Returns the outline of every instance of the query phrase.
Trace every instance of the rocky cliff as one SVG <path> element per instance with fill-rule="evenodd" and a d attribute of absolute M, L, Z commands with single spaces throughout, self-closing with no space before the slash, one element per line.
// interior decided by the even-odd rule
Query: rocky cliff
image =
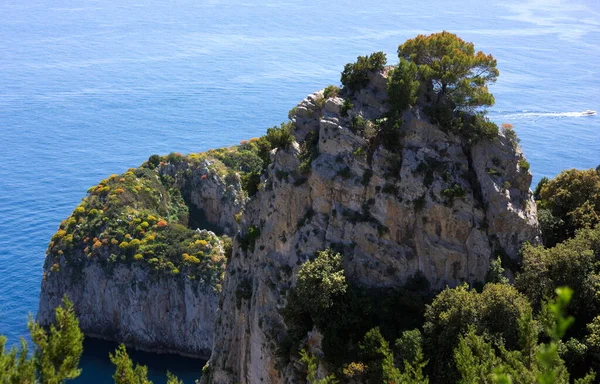
<path fill-rule="evenodd" d="M 399 134 L 384 146 L 378 138 L 387 112 L 386 76 L 384 72 L 369 74 L 369 84 L 359 92 L 326 98 L 322 91 L 308 96 L 293 111 L 295 141 L 287 148 L 274 151 L 272 164 L 262 176 L 259 191 L 245 206 L 240 232 L 234 242 L 223 285 L 222 302 L 216 322 L 214 347 L 204 381 L 218 383 L 274 383 L 293 382 L 297 379 L 294 365 L 277 356 L 278 346 L 285 340 L 287 327 L 280 312 L 286 304 L 286 293 L 295 283 L 295 276 L 301 265 L 318 251 L 330 247 L 343 254 L 344 271 L 348 280 L 366 288 L 399 286 L 417 272 L 422 273 L 434 288 L 484 280 L 491 258 L 500 255 L 507 266 L 518 259 L 517 250 L 524 241 L 537 241 L 538 234 L 535 204 L 530 191 L 531 173 L 515 140 L 501 133 L 495 138 L 471 144 L 431 123 L 419 107 L 404 113 L 397 129 Z"/>
<path fill-rule="evenodd" d="M 46 325 L 64 293 L 73 301 L 85 334 L 126 342 L 138 348 L 205 357 L 213 350 L 203 381 L 218 383 L 295 382 L 297 370 L 293 362 L 277 353 L 289 330 L 281 313 L 294 286 L 298 269 L 318 251 L 329 247 L 343 255 L 344 276 L 354 285 L 364 289 L 398 287 L 418 273 L 435 289 L 464 282 L 483 282 L 492 257 L 500 256 L 508 269 L 518 261 L 518 249 L 524 241 L 536 242 L 538 234 L 535 205 L 529 187 L 531 180 L 527 162 L 509 131 L 481 140 L 470 140 L 431 122 L 421 105 L 405 111 L 401 116 L 390 117 L 387 90 L 387 70 L 369 73 L 367 85 L 354 92 L 330 88 L 308 96 L 291 112 L 291 123 L 270 129 L 265 137 L 244 142 L 240 146 L 193 155 L 152 156 L 142 167 L 103 180 L 61 226 L 50 243 L 45 264 L 38 320 Z"/>
<path fill-rule="evenodd" d="M 153 157 L 140 168 L 130 170 L 121 176 L 114 175 L 91 188 L 89 195 L 62 224 L 50 243 L 46 258 L 37 320 L 45 326 L 52 321 L 54 308 L 59 305 L 63 295 L 67 295 L 74 304 L 82 330 L 86 335 L 123 342 L 136 348 L 157 352 L 168 352 L 208 359 L 213 342 L 213 326 L 218 305 L 218 297 L 226 260 L 226 240 L 207 230 L 196 230 L 197 226 L 210 227 L 222 233 L 234 233 L 237 226 L 234 217 L 247 199 L 236 176 L 226 177 L 219 160 L 206 154 L 185 156 L 172 154 L 167 157 Z"/>

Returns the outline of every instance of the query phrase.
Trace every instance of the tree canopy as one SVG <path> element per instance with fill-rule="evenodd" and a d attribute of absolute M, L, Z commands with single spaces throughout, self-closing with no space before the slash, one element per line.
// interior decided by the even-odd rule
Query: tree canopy
<path fill-rule="evenodd" d="M 600 173 L 595 169 L 581 170 L 571 169 L 562 172 L 553 179 L 542 178 L 534 194 L 537 200 L 539 221 L 542 228 L 544 244 L 548 246 L 552 246 L 574 236 L 576 230 L 586 228 L 592 228 L 600 223 Z"/>
<path fill-rule="evenodd" d="M 495 82 L 499 72 L 496 67 L 497 63 L 492 55 L 487 55 L 480 51 L 475 52 L 474 45 L 447 31 L 427 35 L 420 35 L 413 39 L 408 40 L 398 48 L 399 59 L 410 61 L 417 65 L 420 79 L 426 87 L 437 95 L 436 103 L 450 101 L 459 109 L 468 110 L 483 106 L 493 106 L 495 97 L 488 91 L 487 84 Z"/>

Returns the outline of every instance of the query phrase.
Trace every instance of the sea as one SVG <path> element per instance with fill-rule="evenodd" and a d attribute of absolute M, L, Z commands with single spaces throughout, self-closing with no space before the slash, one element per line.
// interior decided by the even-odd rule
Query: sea
<path fill-rule="evenodd" d="M 600 165 L 600 116 L 583 116 L 582 110 L 600 110 L 600 2 L 596 0 L 493 0 L 367 1 L 237 0 L 0 0 L 0 334 L 6 335 L 11 346 L 27 335 L 27 316 L 36 314 L 46 246 L 59 224 L 99 180 L 139 165 L 152 154 L 188 153 L 237 144 L 244 139 L 261 136 L 267 128 L 287 120 L 287 112 L 309 94 L 330 84 L 338 84 L 342 67 L 359 56 L 383 50 L 391 63 L 397 63 L 396 47 L 410 37 L 446 30 L 454 33 L 497 58 L 500 77 L 490 88 L 497 102 L 488 115 L 494 122 L 513 124 L 533 173 L 533 187 L 543 176 L 551 177 L 568 168 L 588 169 Z M 189 384 L 199 377 L 204 361 L 136 352 L 133 360 L 149 366 L 152 381 L 162 384 L 168 368 Z M 82 361 L 83 375 L 73 383 L 110 383 L 114 370 L 107 357 L 115 344 L 87 340 Z"/>

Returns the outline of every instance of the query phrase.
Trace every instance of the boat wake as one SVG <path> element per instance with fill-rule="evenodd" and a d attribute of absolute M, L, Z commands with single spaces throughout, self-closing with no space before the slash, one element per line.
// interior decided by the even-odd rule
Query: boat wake
<path fill-rule="evenodd" d="M 533 111 L 497 111 L 491 114 L 507 118 L 537 118 L 542 117 L 560 118 L 579 117 L 592 116 L 596 115 L 596 111 L 590 110 L 579 112 L 555 112 Z"/>

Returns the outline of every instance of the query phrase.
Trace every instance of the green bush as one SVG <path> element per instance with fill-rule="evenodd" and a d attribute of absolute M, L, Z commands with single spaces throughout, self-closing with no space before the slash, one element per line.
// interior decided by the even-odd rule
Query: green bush
<path fill-rule="evenodd" d="M 506 124 L 502 124 L 501 129 L 502 127 L 502 132 L 504 135 L 515 149 L 520 141 L 512 125 L 510 124 L 504 123 Z"/>
<path fill-rule="evenodd" d="M 553 179 L 540 181 L 535 193 L 538 197 L 537 205 L 540 210 L 544 209 L 550 211 L 548 217 L 544 217 L 549 227 L 554 227 L 552 232 L 543 233 L 547 239 L 555 239 L 552 243 L 544 243 L 550 246 L 574 236 L 577 229 L 592 228 L 600 224 L 600 175 L 595 169 L 591 168 L 587 170 L 570 169 L 562 172 Z"/>
<path fill-rule="evenodd" d="M 354 107 L 349 98 L 345 98 L 341 107 L 340 108 L 340 114 L 343 118 L 344 117 L 348 116 L 348 112 Z"/>
<path fill-rule="evenodd" d="M 242 250 L 247 251 L 249 250 L 254 252 L 254 248 L 256 241 L 260 235 L 261 232 L 259 228 L 251 225 L 248 229 L 246 234 L 240 237 L 239 243 Z"/>
<path fill-rule="evenodd" d="M 457 184 L 453 184 L 452 186 L 443 190 L 442 191 L 442 195 L 450 199 L 459 198 L 466 196 L 466 191 L 461 185 Z"/>
<path fill-rule="evenodd" d="M 339 92 L 340 91 L 338 87 L 334 85 L 329 85 L 324 89 L 323 94 L 324 98 L 326 99 L 338 96 Z"/>
<path fill-rule="evenodd" d="M 390 106 L 396 112 L 401 113 L 412 105 L 416 103 L 418 96 L 420 84 L 417 78 L 418 69 L 416 64 L 401 58 L 398 65 L 391 73 L 388 78 L 387 88 Z"/>
<path fill-rule="evenodd" d="M 430 359 L 430 371 L 435 382 L 457 382 L 458 372 L 452 362 L 453 351 L 459 340 L 460 336 L 466 334 L 472 326 L 480 333 L 485 333 L 508 349 L 516 349 L 519 345 L 519 319 L 525 314 L 531 314 L 532 309 L 527 298 L 516 290 L 513 286 L 505 284 L 486 284 L 482 293 L 478 293 L 474 290 L 468 288 L 466 284 L 452 289 L 448 288 L 438 294 L 431 305 L 427 307 L 425 315 L 426 321 L 424 326 L 427 355 Z"/>
<path fill-rule="evenodd" d="M 293 131 L 293 123 L 289 122 L 290 123 L 283 123 L 278 127 L 274 127 L 267 129 L 267 133 L 264 137 L 270 144 L 272 148 L 280 148 L 285 149 L 289 147 L 294 140 Z"/>
<path fill-rule="evenodd" d="M 159 155 L 153 154 L 155 155 L 151 155 L 148 160 L 148 165 L 150 169 L 154 169 L 157 168 L 160 163 L 161 159 Z"/>
<path fill-rule="evenodd" d="M 387 61 L 385 53 L 381 52 L 377 52 L 367 56 L 358 56 L 356 63 L 350 63 L 345 66 L 341 76 L 341 83 L 353 92 L 358 91 L 363 88 L 368 84 L 368 74 L 371 72 L 382 71 Z"/>

